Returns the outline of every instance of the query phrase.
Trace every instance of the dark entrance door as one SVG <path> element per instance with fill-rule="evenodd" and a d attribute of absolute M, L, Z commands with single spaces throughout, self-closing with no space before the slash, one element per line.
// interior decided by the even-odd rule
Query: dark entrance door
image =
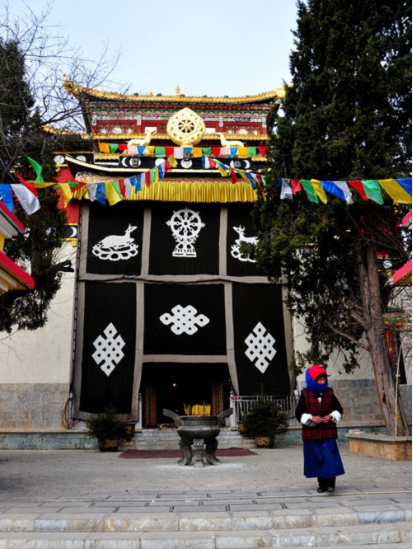
<path fill-rule="evenodd" d="M 143 366 L 141 394 L 143 394 L 144 428 L 154 427 L 160 423 L 167 423 L 171 421 L 161 413 L 164 408 L 168 409 L 180 415 L 184 415 L 184 405 L 211 405 L 211 414 L 215 415 L 229 406 L 230 377 L 227 364 L 217 363 L 148 363 Z"/>

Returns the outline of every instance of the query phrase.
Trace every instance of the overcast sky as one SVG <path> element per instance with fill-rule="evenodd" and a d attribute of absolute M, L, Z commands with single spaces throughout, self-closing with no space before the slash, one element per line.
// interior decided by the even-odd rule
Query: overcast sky
<path fill-rule="evenodd" d="M 112 51 L 122 50 L 123 54 L 112 78 L 121 84 L 130 86 L 130 93 L 161 93 L 165 95 L 174 95 L 177 84 L 185 95 L 238 96 L 261 93 L 275 89 L 290 81 L 289 54 L 294 45 L 292 32 L 296 27 L 296 0 L 290 0 L 179 0 L 53 0 L 49 24 L 60 25 L 62 34 L 69 37 L 75 46 L 80 46 L 84 54 L 93 58 L 98 57 L 103 49 L 103 43 L 107 41 Z M 25 2 L 34 11 L 41 10 L 45 5 L 44 0 L 9 0 L 11 13 L 18 15 L 25 11 Z M 104 86 L 110 92 L 110 86 Z"/>

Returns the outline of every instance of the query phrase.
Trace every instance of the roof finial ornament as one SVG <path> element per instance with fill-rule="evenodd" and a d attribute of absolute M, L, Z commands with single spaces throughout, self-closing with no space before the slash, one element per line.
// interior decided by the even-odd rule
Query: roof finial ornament
<path fill-rule="evenodd" d="M 175 95 L 175 96 L 179 96 L 181 95 L 180 92 L 180 88 L 177 84 Z"/>

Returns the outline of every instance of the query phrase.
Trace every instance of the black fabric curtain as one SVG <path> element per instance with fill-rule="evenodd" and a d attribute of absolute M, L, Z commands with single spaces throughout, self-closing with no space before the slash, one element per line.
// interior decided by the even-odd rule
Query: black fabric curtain
<path fill-rule="evenodd" d="M 233 284 L 233 309 L 235 349 L 235 355 L 240 395 L 252 395 L 264 393 L 275 395 L 289 395 L 290 389 L 283 319 L 283 314 L 281 286 L 261 284 Z"/>
<path fill-rule="evenodd" d="M 134 283 L 117 283 L 110 284 L 86 282 L 85 293 L 85 308 L 83 342 L 82 375 L 80 403 L 80 412 L 99 413 L 109 406 L 114 406 L 118 413 L 131 414 L 132 393 L 134 372 L 136 331 L 136 288 Z"/>
<path fill-rule="evenodd" d="M 143 205 L 138 202 L 122 202 L 110 207 L 94 202 L 90 204 L 87 258 L 87 273 L 110 275 L 139 275 L 141 271 L 142 239 L 143 225 Z"/>
<path fill-rule="evenodd" d="M 214 205 L 179 203 L 158 203 L 152 210 L 149 273 L 159 275 L 177 275 L 218 274 L 219 238 L 220 205 Z"/>
<path fill-rule="evenodd" d="M 186 284 L 145 284 L 145 319 L 144 354 L 216 355 L 226 353 L 226 331 L 224 301 L 224 286 L 220 284 L 200 284 L 196 285 Z"/>

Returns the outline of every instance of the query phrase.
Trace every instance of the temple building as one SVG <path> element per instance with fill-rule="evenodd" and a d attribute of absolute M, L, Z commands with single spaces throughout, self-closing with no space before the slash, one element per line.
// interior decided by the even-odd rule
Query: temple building
<path fill-rule="evenodd" d="M 267 121 L 277 107 L 284 90 L 245 97 L 186 97 L 177 89 L 175 95 L 127 96 L 87 89 L 66 80 L 65 88 L 81 102 L 87 131 L 81 153 L 63 151 L 55 156 L 62 164 L 58 181 L 77 182 L 72 199 L 80 201 L 81 240 L 79 249 L 73 378 L 74 416 L 81 419 L 100 411 L 110 404 L 128 419 L 137 419 L 141 412 L 143 427 L 153 427 L 165 420 L 162 414 L 164 407 L 182 415 L 185 403 L 209 405 L 215 415 L 228 407 L 230 395 L 266 394 L 288 397 L 291 389 L 288 367 L 292 349 L 290 321 L 283 307 L 283 284 L 270 284 L 251 258 L 241 251 L 242 244 L 256 241 L 250 215 L 256 187 L 266 166 Z"/>

